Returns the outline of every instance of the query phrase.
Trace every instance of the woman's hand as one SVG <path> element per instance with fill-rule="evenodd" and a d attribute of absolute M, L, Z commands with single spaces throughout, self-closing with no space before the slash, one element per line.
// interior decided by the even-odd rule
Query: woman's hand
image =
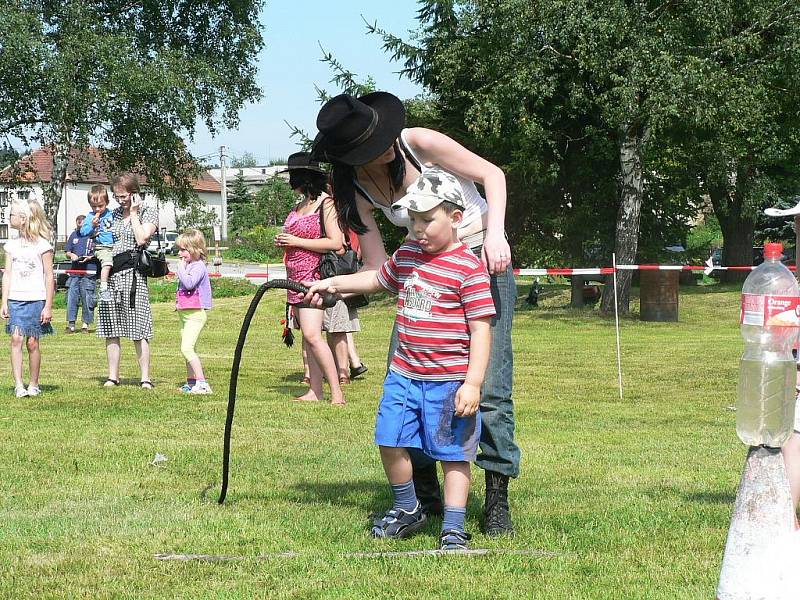
<path fill-rule="evenodd" d="M 9 317 L 9 312 L 7 303 L 3 303 L 1 308 L 0 306 L 0 317 L 6 321 Z"/>
<path fill-rule="evenodd" d="M 507 241 L 504 236 L 495 234 L 493 235 L 488 230 L 482 248 L 482 258 L 488 269 L 491 274 L 497 274 L 505 272 L 511 262 L 511 255 L 510 248 Z"/>
<path fill-rule="evenodd" d="M 130 213 L 134 214 L 138 214 L 142 204 L 141 197 L 137 194 L 132 194 L 130 204 Z"/>
<path fill-rule="evenodd" d="M 275 245 L 279 247 L 293 247 L 298 246 L 298 237 L 284 232 L 280 232 L 275 237 Z"/>
<path fill-rule="evenodd" d="M 42 325 L 47 324 L 51 322 L 52 318 L 52 310 L 46 306 L 42 311 L 40 317 L 40 321 Z"/>

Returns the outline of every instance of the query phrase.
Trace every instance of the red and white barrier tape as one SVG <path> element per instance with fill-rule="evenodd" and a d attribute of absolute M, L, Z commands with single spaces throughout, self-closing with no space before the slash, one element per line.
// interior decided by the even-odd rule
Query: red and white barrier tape
<path fill-rule="evenodd" d="M 718 266 L 688 265 L 667 265 L 651 264 L 631 265 L 617 264 L 616 271 L 650 271 L 654 270 L 673 271 L 703 271 L 707 274 L 715 270 L 749 271 L 755 268 L 754 266 Z M 615 271 L 614 267 L 597 267 L 593 268 L 517 268 L 513 270 L 515 275 L 524 276 L 568 276 L 591 275 L 612 275 Z M 241 279 L 258 278 L 268 278 L 285 277 L 285 268 L 282 266 L 271 267 L 265 272 L 225 273 L 210 273 L 210 277 L 237 278 Z M 94 271 L 67 269 L 57 269 L 54 273 L 66 273 L 72 275 L 80 275 L 88 273 L 94 274 Z M 792 265 L 788 267 L 791 271 L 795 271 L 796 267 Z M 170 271 L 169 275 L 176 275 Z"/>

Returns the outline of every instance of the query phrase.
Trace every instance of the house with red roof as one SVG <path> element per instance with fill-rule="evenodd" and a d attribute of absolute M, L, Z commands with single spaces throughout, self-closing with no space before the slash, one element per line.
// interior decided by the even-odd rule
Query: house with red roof
<path fill-rule="evenodd" d="M 102 184 L 109 188 L 110 208 L 114 209 L 118 205 L 110 193 L 110 180 L 112 175 L 106 171 L 105 164 L 96 148 L 90 148 L 80 153 L 75 151 L 70 159 L 67 171 L 67 179 L 62 195 L 57 218 L 58 222 L 57 241 L 64 242 L 74 228 L 76 216 L 90 212 L 86 196 L 93 185 Z M 20 159 L 17 164 L 0 170 L 0 242 L 9 238 L 8 214 L 10 201 L 16 198 L 36 198 L 44 205 L 43 185 L 51 181 L 53 174 L 52 152 L 47 148 L 43 147 Z M 218 222 L 224 226 L 221 184 L 204 170 L 198 178 L 192 181 L 192 188 L 205 205 L 216 213 Z M 176 208 L 173 202 L 160 200 L 157 195 L 149 190 L 145 179 L 141 178 L 140 183 L 145 195 L 145 204 L 158 208 L 159 216 L 159 228 L 163 231 L 176 230 Z M 222 231 L 223 240 L 228 236 Z"/>

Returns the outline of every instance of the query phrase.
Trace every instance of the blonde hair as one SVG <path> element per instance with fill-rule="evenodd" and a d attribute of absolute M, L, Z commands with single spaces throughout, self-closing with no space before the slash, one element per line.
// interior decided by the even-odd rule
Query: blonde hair
<path fill-rule="evenodd" d="M 25 218 L 19 229 L 20 235 L 31 241 L 35 240 L 40 237 L 50 242 L 52 234 L 52 229 L 46 217 L 44 210 L 37 200 L 33 199 L 23 200 L 19 199 L 12 202 L 12 208 L 16 207 L 21 216 Z"/>
<path fill-rule="evenodd" d="M 193 258 L 195 260 L 201 259 L 205 260 L 208 254 L 206 241 L 202 231 L 195 229 L 188 229 L 181 233 L 177 238 L 176 243 L 179 248 L 187 250 Z"/>
<path fill-rule="evenodd" d="M 97 184 L 93 186 L 87 194 L 87 200 L 91 203 L 93 200 L 102 199 L 107 206 L 109 203 L 109 199 L 107 191 L 104 185 Z"/>

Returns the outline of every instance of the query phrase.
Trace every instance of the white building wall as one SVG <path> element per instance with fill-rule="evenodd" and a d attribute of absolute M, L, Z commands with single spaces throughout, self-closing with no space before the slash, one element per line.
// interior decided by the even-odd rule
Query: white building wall
<path fill-rule="evenodd" d="M 57 242 L 64 242 L 75 227 L 75 221 L 78 215 L 87 214 L 91 208 L 88 203 L 88 192 L 94 184 L 88 183 L 67 183 L 58 212 L 58 221 Z M 176 224 L 175 205 L 171 202 L 161 203 L 153 193 L 146 193 L 145 205 L 159 208 L 159 229 L 164 230 L 175 230 Z M 198 196 L 210 208 L 215 211 L 219 220 L 222 213 L 222 199 L 220 193 L 204 192 L 199 192 Z M 14 233 L 8 231 L 8 215 L 10 209 L 8 205 L 4 206 L 0 202 L 0 242 L 7 239 L 9 235 L 15 237 Z M 27 192 L 43 204 L 43 196 L 42 189 L 38 185 L 28 188 L 8 189 L 9 198 L 14 198 Z M 119 206 L 109 192 L 109 208 L 113 209 Z M 0 188 L 0 194 L 5 190 Z"/>

